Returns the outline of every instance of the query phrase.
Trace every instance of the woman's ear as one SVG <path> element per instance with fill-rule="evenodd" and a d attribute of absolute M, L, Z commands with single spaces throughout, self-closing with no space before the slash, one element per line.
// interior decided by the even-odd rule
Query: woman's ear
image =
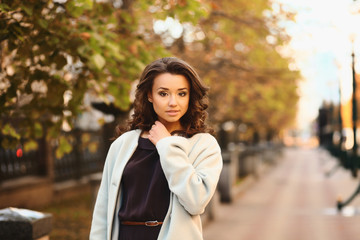
<path fill-rule="evenodd" d="M 148 92 L 148 101 L 152 103 L 153 102 L 152 93 L 150 92 Z"/>

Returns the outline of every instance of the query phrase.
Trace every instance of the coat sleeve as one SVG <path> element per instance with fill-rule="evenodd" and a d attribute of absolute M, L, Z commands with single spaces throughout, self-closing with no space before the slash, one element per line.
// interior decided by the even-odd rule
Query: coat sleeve
<path fill-rule="evenodd" d="M 177 136 L 173 136 L 164 138 L 159 141 L 156 146 L 159 154 L 162 167 L 170 189 L 177 197 L 180 203 L 190 215 L 197 215 L 203 213 L 207 204 L 208 204 L 215 191 L 222 167 L 222 162 L 221 151 L 216 139 L 209 134 L 202 134 L 196 142 L 191 143 L 189 139 Z"/>
<path fill-rule="evenodd" d="M 89 239 L 92 240 L 103 240 L 108 239 L 107 234 L 107 228 L 108 224 L 107 221 L 108 217 L 107 216 L 108 204 L 109 186 L 112 173 L 112 170 L 117 151 L 121 141 L 115 141 L 110 147 L 106 158 L 102 176 L 102 178 L 94 208 Z"/>

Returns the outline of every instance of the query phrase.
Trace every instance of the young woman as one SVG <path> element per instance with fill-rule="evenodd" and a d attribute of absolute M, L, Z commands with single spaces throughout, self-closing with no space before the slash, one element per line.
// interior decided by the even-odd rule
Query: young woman
<path fill-rule="evenodd" d="M 221 149 L 205 123 L 207 103 L 207 88 L 202 84 L 198 75 L 190 65 L 178 58 L 162 58 L 148 65 L 143 72 L 136 90 L 134 106 L 134 112 L 126 130 L 119 132 L 119 136 L 112 144 L 107 155 L 102 178 L 94 210 L 90 236 L 90 240 L 177 240 L 202 240 L 202 229 L 200 216 L 214 194 L 222 167 Z"/>

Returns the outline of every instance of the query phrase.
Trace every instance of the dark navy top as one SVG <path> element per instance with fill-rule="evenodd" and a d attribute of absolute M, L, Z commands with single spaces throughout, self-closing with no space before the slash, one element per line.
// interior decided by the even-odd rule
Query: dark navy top
<path fill-rule="evenodd" d="M 124 170 L 121 181 L 122 193 L 122 203 L 118 215 L 120 221 L 138 221 L 142 222 L 149 221 L 163 221 L 168 210 L 170 199 L 170 191 L 160 163 L 159 156 L 156 148 L 149 139 L 145 138 L 139 137 L 138 145 L 134 153 L 128 162 Z M 120 225 L 119 240 L 134 240 L 138 239 L 145 240 L 157 239 L 161 225 L 155 227 Z"/>

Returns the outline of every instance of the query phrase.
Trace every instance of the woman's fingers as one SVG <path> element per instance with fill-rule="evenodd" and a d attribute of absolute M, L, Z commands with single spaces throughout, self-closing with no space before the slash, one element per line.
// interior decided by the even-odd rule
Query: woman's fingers
<path fill-rule="evenodd" d="M 167 131 L 166 127 L 161 123 L 162 122 L 156 121 L 152 126 L 149 132 L 149 140 L 155 145 L 161 139 L 167 137 L 172 135 Z"/>

